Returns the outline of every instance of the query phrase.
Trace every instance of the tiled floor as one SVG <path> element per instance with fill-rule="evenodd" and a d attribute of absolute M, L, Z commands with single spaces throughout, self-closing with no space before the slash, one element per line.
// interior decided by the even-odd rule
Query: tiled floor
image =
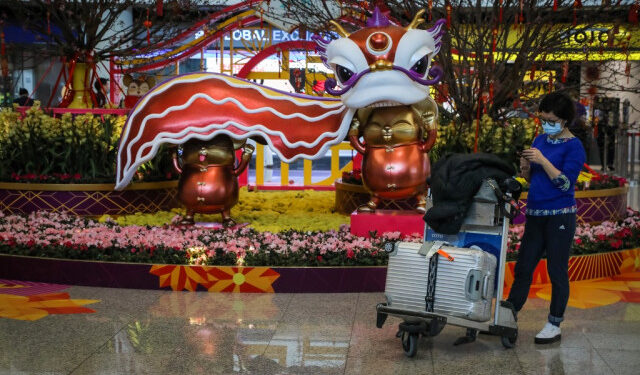
<path fill-rule="evenodd" d="M 95 313 L 53 314 L 31 321 L 0 318 L 0 374 L 304 374 L 637 374 L 640 367 L 640 304 L 620 303 L 589 309 L 568 308 L 564 325 L 562 342 L 546 346 L 535 345 L 532 338 L 545 322 L 549 302 L 532 298 L 519 315 L 520 336 L 515 349 L 505 350 L 497 337 L 480 336 L 476 343 L 455 347 L 452 342 L 465 331 L 460 328 L 448 327 L 436 338 L 421 339 L 416 358 L 406 358 L 395 334 L 399 320 L 391 317 L 382 329 L 375 328 L 375 305 L 383 300 L 382 293 L 340 294 L 230 294 L 157 291 L 78 287 L 64 289 L 72 300 L 100 300 L 87 306 Z"/>

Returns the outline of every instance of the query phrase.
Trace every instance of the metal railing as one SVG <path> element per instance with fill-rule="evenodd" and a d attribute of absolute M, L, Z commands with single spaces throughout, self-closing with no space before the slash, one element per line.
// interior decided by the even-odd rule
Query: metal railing
<path fill-rule="evenodd" d="M 312 160 L 303 159 L 303 186 L 310 187 L 333 186 L 335 180 L 341 178 L 344 171 L 352 171 L 353 167 L 353 162 L 349 162 L 341 168 L 340 165 L 340 150 L 353 150 L 348 141 L 343 143 L 330 147 L 330 175 L 321 181 L 313 182 L 314 169 Z M 256 160 L 255 175 L 255 184 L 258 186 L 265 186 L 265 146 L 260 144 L 256 144 L 255 156 Z M 289 163 L 280 162 L 280 182 L 279 186 L 290 186 L 289 169 Z"/>

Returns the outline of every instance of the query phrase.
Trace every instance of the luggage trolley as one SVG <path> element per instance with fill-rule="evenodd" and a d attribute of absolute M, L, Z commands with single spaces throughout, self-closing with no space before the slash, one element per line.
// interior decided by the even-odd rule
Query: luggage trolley
<path fill-rule="evenodd" d="M 515 310 L 509 302 L 502 300 L 509 221 L 516 213 L 514 201 L 509 193 L 503 195 L 499 190 L 494 193 L 501 196 L 491 202 L 478 198 L 481 194 L 477 194 L 469 210 L 459 233 L 455 235 L 442 235 L 425 226 L 424 243 L 389 242 L 385 244 L 385 249 L 390 255 L 385 292 L 386 302 L 377 304 L 377 327 L 381 329 L 389 315 L 403 318 L 404 322 L 400 323 L 398 333 L 406 356 L 413 357 L 417 351 L 417 341 L 420 335 L 429 337 L 438 335 L 446 324 L 467 328 L 466 335 L 455 341 L 454 345 L 474 342 L 478 332 L 499 336 L 505 348 L 514 348 L 518 334 Z M 490 180 L 483 183 L 482 190 L 488 185 L 496 189 L 495 181 Z M 457 257 L 461 268 L 465 266 L 461 275 L 459 269 L 452 269 Z M 468 313 L 459 313 L 462 306 L 471 308 Z M 485 259 L 474 265 L 472 259 Z M 441 286 L 440 294 L 436 288 L 436 284 Z M 457 294 L 448 290 L 458 289 Z M 485 273 L 481 274 L 481 268 L 485 268 Z M 438 298 L 441 305 L 438 310 Z"/>

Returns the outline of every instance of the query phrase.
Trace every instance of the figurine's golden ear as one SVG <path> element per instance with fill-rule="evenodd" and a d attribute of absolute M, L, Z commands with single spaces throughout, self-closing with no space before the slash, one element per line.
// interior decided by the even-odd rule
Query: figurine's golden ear
<path fill-rule="evenodd" d="M 128 87 L 133 80 L 133 78 L 131 74 L 125 74 L 123 77 L 123 82 L 125 87 Z"/>
<path fill-rule="evenodd" d="M 154 76 L 148 76 L 146 79 L 147 84 L 148 84 L 150 89 L 154 87 L 156 84 L 156 80 Z"/>
<path fill-rule="evenodd" d="M 410 107 L 414 114 L 421 128 L 426 132 L 430 130 L 437 129 L 438 111 L 437 105 L 431 97 L 427 97 L 426 99 L 420 102 L 412 104 Z"/>

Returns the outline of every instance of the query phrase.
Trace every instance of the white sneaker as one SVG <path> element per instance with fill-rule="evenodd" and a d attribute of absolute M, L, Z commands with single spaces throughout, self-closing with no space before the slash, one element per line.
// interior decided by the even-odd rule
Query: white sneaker
<path fill-rule="evenodd" d="M 536 344 L 547 344 L 555 342 L 561 340 L 561 331 L 560 327 L 554 325 L 549 322 L 547 322 L 543 329 L 536 335 L 534 340 Z"/>

